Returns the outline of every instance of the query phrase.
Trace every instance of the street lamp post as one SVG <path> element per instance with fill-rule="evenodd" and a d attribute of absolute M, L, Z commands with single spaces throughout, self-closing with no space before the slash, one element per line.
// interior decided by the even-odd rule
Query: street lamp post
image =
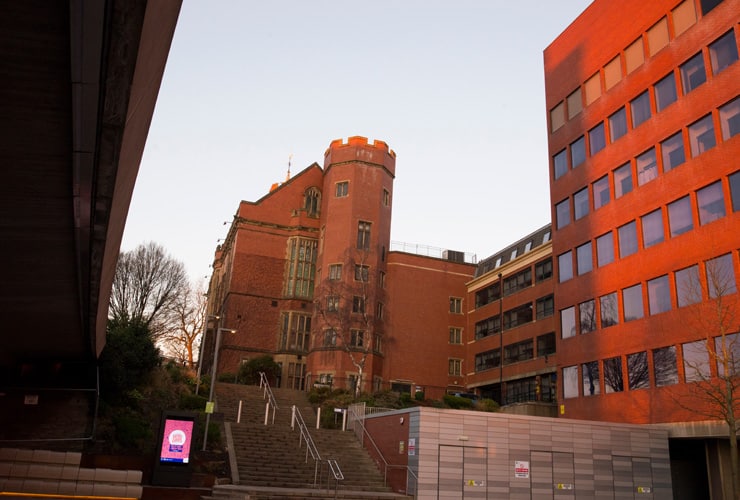
<path fill-rule="evenodd" d="M 210 315 L 205 318 L 199 349 L 198 365 L 196 381 L 196 385 L 195 394 L 198 395 L 201 378 L 202 363 L 203 357 L 203 349 L 207 332 L 208 326 L 210 320 L 219 320 L 221 316 L 215 315 Z"/>
<path fill-rule="evenodd" d="M 504 286 L 502 277 L 502 273 L 498 273 L 499 283 L 499 307 L 500 329 L 499 335 L 500 337 L 499 361 L 500 367 L 499 382 L 500 404 L 502 407 L 504 404 L 503 368 L 504 355 L 503 346 L 504 319 L 503 304 Z"/>
<path fill-rule="evenodd" d="M 221 336 L 222 332 L 236 333 L 236 329 L 218 328 L 212 366 L 211 367 L 211 377 L 208 404 L 213 402 L 216 378 L 218 358 L 221 340 Z M 202 451 L 206 451 L 208 428 L 209 428 L 211 412 L 206 412 L 206 420 L 204 434 Z"/>

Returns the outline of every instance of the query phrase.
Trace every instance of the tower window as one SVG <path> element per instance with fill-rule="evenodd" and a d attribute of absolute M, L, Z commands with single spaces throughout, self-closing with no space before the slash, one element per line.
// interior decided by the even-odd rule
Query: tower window
<path fill-rule="evenodd" d="M 370 248 L 371 222 L 360 221 L 358 224 L 357 243 L 357 249 L 367 250 Z"/>
<path fill-rule="evenodd" d="M 336 183 L 336 187 L 335 196 L 338 197 L 347 197 L 348 195 L 348 190 L 349 182 L 347 181 L 342 181 L 344 182 L 340 182 Z"/>

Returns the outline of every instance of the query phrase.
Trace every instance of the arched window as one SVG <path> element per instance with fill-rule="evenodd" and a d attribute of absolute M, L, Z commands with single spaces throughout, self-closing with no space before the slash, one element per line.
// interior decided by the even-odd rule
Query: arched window
<path fill-rule="evenodd" d="M 305 193 L 304 204 L 304 208 L 306 211 L 308 216 L 314 217 L 318 217 L 320 209 L 321 201 L 321 194 L 319 190 L 314 187 L 310 187 Z"/>

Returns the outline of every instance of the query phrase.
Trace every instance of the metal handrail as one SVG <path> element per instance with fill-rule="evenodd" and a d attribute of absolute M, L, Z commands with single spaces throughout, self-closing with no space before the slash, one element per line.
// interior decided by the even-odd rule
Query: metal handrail
<path fill-rule="evenodd" d="M 329 471 L 333 477 L 335 481 L 335 499 L 337 498 L 337 494 L 339 481 L 345 480 L 343 474 L 336 460 L 332 459 L 327 460 L 327 464 Z M 327 477 L 327 488 L 328 484 L 329 477 Z"/>
<path fill-rule="evenodd" d="M 312 458 L 315 462 L 314 483 L 315 487 L 317 484 L 319 466 L 322 462 L 320 454 L 310 434 L 300 411 L 294 404 L 292 410 L 291 428 L 294 428 L 294 425 L 297 421 L 299 429 L 299 447 L 302 441 L 306 443 L 306 456 L 305 460 L 308 464 L 308 456 L 310 452 Z"/>
<path fill-rule="evenodd" d="M 413 476 L 416 485 L 418 485 L 418 477 L 410 466 L 399 464 L 389 464 L 363 423 L 364 417 L 357 414 L 354 405 L 350 405 L 348 411 L 352 413 L 352 421 L 353 425 L 359 424 L 361 430 L 359 437 L 356 429 L 353 428 L 354 433 L 358 439 L 362 443 L 361 436 L 366 436 L 369 441 L 372 445 L 377 455 L 383 463 L 384 483 L 387 487 L 387 472 L 389 468 L 405 468 L 407 472 Z M 416 492 L 417 486 L 414 489 L 414 497 L 416 497 Z"/>
<path fill-rule="evenodd" d="M 268 399 L 265 417 L 265 425 L 267 425 L 268 416 L 270 408 L 272 408 L 272 423 L 274 424 L 276 409 L 277 411 L 278 407 L 276 400 L 268 382 L 266 374 L 263 372 L 259 372 L 260 378 L 260 388 L 263 388 L 263 400 L 266 396 Z"/>

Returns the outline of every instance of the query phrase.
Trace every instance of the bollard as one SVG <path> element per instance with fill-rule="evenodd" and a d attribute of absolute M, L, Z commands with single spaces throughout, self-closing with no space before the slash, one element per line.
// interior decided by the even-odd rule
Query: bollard
<path fill-rule="evenodd" d="M 239 402 L 237 419 L 237 423 L 240 423 L 241 416 L 242 410 L 242 406 L 243 402 L 241 399 Z"/>
<path fill-rule="evenodd" d="M 265 410 L 264 425 L 268 425 L 269 413 L 269 408 L 270 406 L 269 401 L 266 403 Z"/>
<path fill-rule="evenodd" d="M 321 407 L 318 407 L 317 412 L 317 418 L 316 425 L 316 429 L 319 429 L 320 427 L 320 423 Z"/>

